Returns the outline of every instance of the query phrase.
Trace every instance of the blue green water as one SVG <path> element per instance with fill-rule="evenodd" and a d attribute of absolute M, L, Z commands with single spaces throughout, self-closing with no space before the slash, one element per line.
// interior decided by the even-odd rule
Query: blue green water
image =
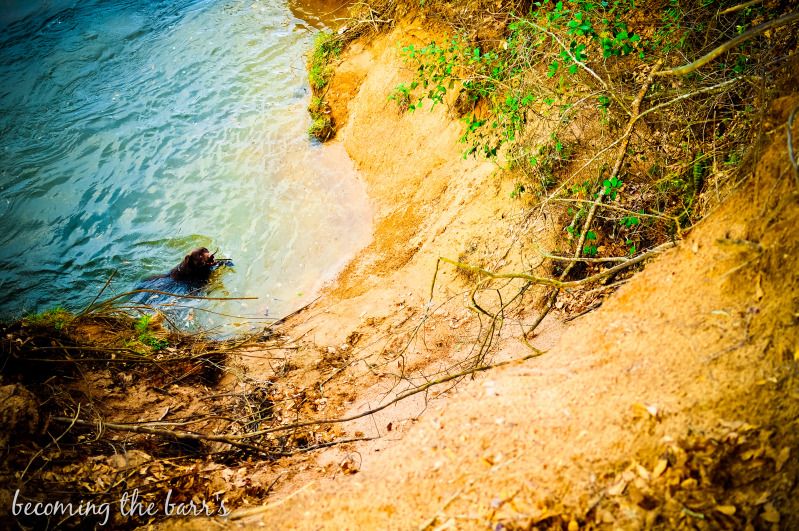
<path fill-rule="evenodd" d="M 208 295 L 233 297 L 256 296 L 258 301 L 202 303 L 211 310 L 250 318 L 277 317 L 305 304 L 370 237 L 370 213 L 364 190 L 341 146 L 318 146 L 308 139 L 308 94 L 304 56 L 311 46 L 313 29 L 295 17 L 282 0 L 250 1 L 177 0 L 156 2 L 107 0 L 74 2 L 4 3 L 0 47 L 0 284 L 3 318 L 60 305 L 78 310 L 93 298 L 113 271 L 117 272 L 106 296 L 130 290 L 145 277 L 169 271 L 192 247 L 205 246 L 235 260 L 236 267 L 217 276 Z M 197 318 L 206 326 L 217 326 L 223 318 L 210 313 Z"/>

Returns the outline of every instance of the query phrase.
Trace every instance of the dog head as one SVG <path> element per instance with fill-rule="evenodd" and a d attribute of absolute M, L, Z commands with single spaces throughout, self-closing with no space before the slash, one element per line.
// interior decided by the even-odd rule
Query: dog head
<path fill-rule="evenodd" d="M 181 263 L 173 272 L 172 276 L 179 279 L 191 280 L 194 279 L 200 280 L 205 279 L 209 276 L 213 268 L 217 263 L 213 254 L 206 248 L 202 247 L 194 250 L 190 253 L 186 255 Z"/>

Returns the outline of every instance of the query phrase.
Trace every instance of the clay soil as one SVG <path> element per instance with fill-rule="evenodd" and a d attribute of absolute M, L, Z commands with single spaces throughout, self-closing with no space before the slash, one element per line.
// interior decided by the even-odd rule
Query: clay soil
<path fill-rule="evenodd" d="M 546 354 L 521 362 L 512 362 L 531 353 L 518 339 L 521 325 L 535 319 L 535 307 L 518 312 L 516 323 L 506 323 L 492 356 L 510 363 L 449 386 L 444 385 L 366 417 L 335 427 L 336 434 L 377 438 L 279 464 L 285 468 L 266 504 L 236 512 L 225 526 L 310 529 L 455 529 L 556 527 L 671 528 L 797 528 L 797 460 L 799 276 L 794 265 L 799 258 L 797 188 L 787 156 L 784 122 L 799 96 L 778 99 L 769 110 L 753 176 L 742 184 L 674 248 L 660 255 L 603 301 L 600 308 L 571 321 L 564 311 L 545 321 L 532 344 Z M 438 255 L 464 259 L 491 269 L 518 270 L 553 240 L 551 226 L 529 222 L 522 204 L 508 200 L 510 185 L 493 164 L 459 157 L 459 125 L 442 109 L 404 114 L 385 96 L 410 75 L 399 57 L 398 43 L 429 42 L 431 34 L 411 23 L 369 42 L 353 44 L 338 65 L 328 95 L 337 123 L 344 124 L 338 135 L 366 181 L 376 212 L 374 240 L 310 309 L 292 318 L 284 331 L 300 345 L 290 358 L 296 366 L 289 376 L 299 387 L 323 389 L 325 418 L 355 414 L 386 402 L 411 385 L 435 378 L 468 357 L 481 328 L 464 300 L 471 280 L 450 270 L 440 270 L 432 305 L 427 302 Z M 272 375 L 272 367 L 258 360 L 245 362 L 251 374 Z M 180 525 L 198 529 L 207 523 L 192 521 Z"/>
<path fill-rule="evenodd" d="M 229 352 L 226 372 L 219 381 L 193 390 L 231 400 L 237 391 L 260 386 L 289 403 L 299 418 L 338 419 L 370 411 L 412 388 L 482 364 L 505 364 L 435 386 L 370 415 L 316 427 L 315 441 L 362 440 L 271 461 L 256 460 L 208 466 L 208 492 L 237 491 L 237 508 L 226 518 L 160 521 L 157 528 L 380 529 L 681 528 L 798 528 L 799 419 L 799 275 L 794 264 L 799 260 L 799 192 L 787 154 L 784 123 L 799 94 L 775 100 L 764 120 L 764 134 L 751 159 L 753 173 L 682 240 L 632 274 L 617 279 L 617 290 L 598 285 L 565 295 L 569 304 L 551 313 L 530 340 L 538 355 L 520 340 L 521 330 L 537 319 L 543 289 L 530 288 L 491 337 L 491 350 L 479 349 L 490 323 L 470 308 L 469 298 L 475 278 L 442 264 L 432 284 L 440 255 L 494 270 L 519 271 L 535 267 L 559 237 L 552 218 L 532 215 L 525 202 L 508 199 L 514 184 L 494 162 L 462 157 L 461 126 L 446 106 L 405 113 L 387 98 L 394 86 L 412 77 L 400 56 L 399 43 L 428 42 L 436 36 L 418 20 L 347 48 L 336 67 L 327 95 L 341 141 L 365 180 L 375 211 L 373 239 L 312 305 L 289 318 L 271 337 Z M 174 404 L 152 403 L 151 387 L 132 388 L 117 397 L 129 422 L 191 401 L 192 385 L 185 384 Z M 479 302 L 488 307 L 519 289 L 512 281 L 495 293 L 481 293 Z M 191 412 L 203 414 L 198 397 Z"/>

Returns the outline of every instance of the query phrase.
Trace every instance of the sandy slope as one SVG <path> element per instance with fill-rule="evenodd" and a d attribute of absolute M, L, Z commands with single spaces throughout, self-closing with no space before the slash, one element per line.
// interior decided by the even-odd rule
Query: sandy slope
<path fill-rule="evenodd" d="M 628 529 L 649 526 L 797 527 L 797 360 L 799 356 L 799 276 L 794 265 L 799 256 L 797 193 L 785 152 L 783 124 L 795 98 L 776 102 L 756 174 L 677 246 L 651 263 L 596 310 L 567 327 L 550 321 L 536 342 L 548 351 L 545 356 L 491 370 L 426 404 L 419 398 L 343 428 L 342 432 L 380 434 L 381 440 L 327 451 L 305 462 L 306 471 L 287 478 L 257 515 L 227 521 L 228 526 L 313 529 L 483 528 L 498 525 L 603 525 Z M 330 395 L 327 416 L 361 411 L 379 402 L 397 383 L 388 364 L 357 363 L 357 358 L 376 360 L 406 348 L 403 363 L 427 369 L 454 363 L 474 332 L 460 298 L 436 312 L 424 312 L 437 255 L 457 256 L 476 241 L 484 264 L 507 269 L 518 267 L 517 248 L 531 250 L 551 239 L 545 227 L 518 223 L 521 206 L 507 199 L 507 185 L 493 176 L 493 164 L 457 157 L 459 128 L 443 110 L 400 115 L 385 96 L 409 74 L 402 69 L 397 43 L 430 38 L 422 29 L 405 28 L 350 50 L 338 68 L 329 95 L 338 122 L 346 124 L 339 137 L 364 176 L 376 207 L 375 238 L 314 307 L 292 320 L 289 332 L 302 346 L 295 355 L 299 383 L 325 382 Z M 496 358 L 515 359 L 527 353 L 508 327 Z M 439 302 L 464 290 L 465 280 L 448 272 L 435 296 Z M 694 478 L 678 455 L 701 455 L 703 473 Z M 334 354 L 352 362 L 340 374 L 322 362 Z M 394 341 L 423 324 L 425 341 Z M 761 446 L 754 459 L 742 451 L 755 441 Z M 253 374 L 268 374 L 268 366 L 251 363 Z"/>

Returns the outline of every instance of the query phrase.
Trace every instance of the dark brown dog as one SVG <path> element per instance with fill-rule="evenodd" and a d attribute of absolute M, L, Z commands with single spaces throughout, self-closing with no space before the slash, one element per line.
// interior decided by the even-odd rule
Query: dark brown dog
<path fill-rule="evenodd" d="M 183 261 L 177 266 L 171 270 L 168 276 L 177 281 L 188 282 L 203 282 L 208 280 L 212 271 L 220 262 L 216 261 L 214 255 L 206 248 L 202 247 L 194 250 L 184 257 Z"/>

